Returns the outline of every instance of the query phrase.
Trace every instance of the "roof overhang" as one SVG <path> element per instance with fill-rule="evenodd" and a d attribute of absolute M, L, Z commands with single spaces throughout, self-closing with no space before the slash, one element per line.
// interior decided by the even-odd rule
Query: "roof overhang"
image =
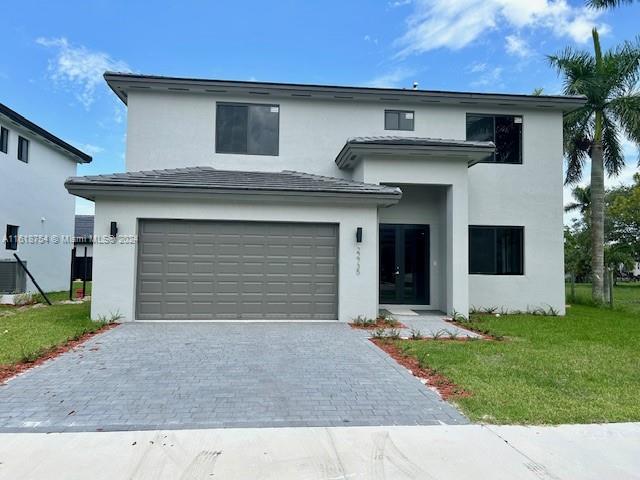
<path fill-rule="evenodd" d="M 397 139 L 387 141 L 379 140 L 351 140 L 346 143 L 335 159 L 337 166 L 341 169 L 352 169 L 366 157 L 377 156 L 396 156 L 420 158 L 444 158 L 466 161 L 469 168 L 495 152 L 495 145 L 491 142 L 478 142 L 430 139 L 409 139 L 405 142 Z"/>
<path fill-rule="evenodd" d="M 380 88 L 284 83 L 241 81 L 172 77 L 112 72 L 105 72 L 104 77 L 109 86 L 122 101 L 127 104 L 129 91 L 150 91 L 194 93 L 247 96 L 266 99 L 271 98 L 294 98 L 327 99 L 337 101 L 370 101 L 391 104 L 395 102 L 408 104 L 453 104 L 469 106 L 491 105 L 493 107 L 520 107 L 561 111 L 566 113 L 577 109 L 585 104 L 586 98 L 579 96 L 561 96 L 485 93 L 418 90 L 390 88 Z"/>
<path fill-rule="evenodd" d="M 59 151 L 66 156 L 70 157 L 78 163 L 89 163 L 93 160 L 91 156 L 83 152 L 27 119 L 23 116 L 6 106 L 0 103 L 0 117 L 6 121 L 37 136 L 45 143 Z"/>
<path fill-rule="evenodd" d="M 68 180 L 65 184 L 67 191 L 76 196 L 92 201 L 101 198 L 155 198 L 166 201 L 169 195 L 173 198 L 192 198 L 216 200 L 227 200 L 240 201 L 260 202 L 269 201 L 294 201 L 298 203 L 336 202 L 354 204 L 372 203 L 381 206 L 389 206 L 399 202 L 402 194 L 399 188 L 397 194 L 364 194 L 348 193 L 271 190 L 267 191 L 243 189 L 235 189 L 193 188 L 176 185 L 156 186 L 96 185 L 98 184 L 84 185 L 76 184 Z"/>

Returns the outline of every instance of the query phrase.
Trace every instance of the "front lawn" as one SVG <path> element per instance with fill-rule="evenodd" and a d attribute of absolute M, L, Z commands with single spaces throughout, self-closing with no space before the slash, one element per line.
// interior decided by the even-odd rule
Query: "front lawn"
<path fill-rule="evenodd" d="M 18 363 L 34 360 L 51 348 L 75 339 L 86 333 L 94 332 L 103 327 L 103 323 L 95 322 L 90 319 L 90 302 L 79 304 L 61 304 L 36 308 L 30 307 L 19 311 L 16 307 L 6 308 L 0 311 L 0 372 L 10 366 Z"/>
<path fill-rule="evenodd" d="M 470 393 L 470 397 L 453 399 L 472 420 L 491 423 L 546 424 L 640 421 L 640 315 L 628 310 L 613 310 L 588 306 L 576 305 L 569 308 L 566 317 L 519 315 L 500 316 L 480 315 L 471 318 L 474 326 L 496 336 L 505 337 L 502 341 L 477 340 L 464 342 L 423 340 L 419 341 L 399 341 L 398 346 L 407 354 L 415 356 L 423 366 L 436 370 Z"/>
<path fill-rule="evenodd" d="M 634 312 L 640 315 L 640 282 L 619 282 L 614 287 L 614 308 Z M 571 297 L 571 287 L 568 283 L 565 289 L 568 303 L 592 304 L 591 295 L 591 284 L 583 283 L 585 284 L 576 284 L 575 288 L 576 296 L 575 302 Z"/>

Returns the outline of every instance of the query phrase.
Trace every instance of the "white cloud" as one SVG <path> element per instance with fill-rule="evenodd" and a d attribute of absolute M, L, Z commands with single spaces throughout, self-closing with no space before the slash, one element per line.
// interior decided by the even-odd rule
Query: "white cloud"
<path fill-rule="evenodd" d="M 76 98 L 88 109 L 95 100 L 96 88 L 104 82 L 103 77 L 104 72 L 108 70 L 126 72 L 132 71 L 124 61 L 116 60 L 106 53 L 92 51 L 83 46 L 72 45 L 66 38 L 41 38 L 35 42 L 45 47 L 55 49 L 56 51 L 55 57 L 50 60 L 48 68 L 51 80 L 76 90 Z"/>
<path fill-rule="evenodd" d="M 524 58 L 528 57 L 534 53 L 529 46 L 526 40 L 517 35 L 509 35 L 505 37 L 505 49 L 508 54 Z"/>
<path fill-rule="evenodd" d="M 393 8 L 401 7 L 404 6 L 408 5 L 412 3 L 412 0 L 396 0 L 388 2 L 388 5 Z"/>
<path fill-rule="evenodd" d="M 73 142 L 72 143 L 72 144 L 82 151 L 88 154 L 93 156 L 103 152 L 104 150 L 105 149 L 99 146 L 87 143 Z"/>
<path fill-rule="evenodd" d="M 484 87 L 490 87 L 490 89 L 497 90 L 498 88 L 503 86 L 502 77 L 503 67 L 498 67 L 488 68 L 488 67 L 480 72 L 482 72 L 471 84 L 472 86 L 477 88 Z"/>
<path fill-rule="evenodd" d="M 467 68 L 470 73 L 479 73 L 484 72 L 486 71 L 488 67 L 486 63 L 473 62 L 468 68 Z"/>
<path fill-rule="evenodd" d="M 479 38 L 483 33 L 502 27 L 506 27 L 518 30 L 525 28 L 550 30 L 555 36 L 568 37 L 579 43 L 586 42 L 590 37 L 592 27 L 597 26 L 602 34 L 610 30 L 606 25 L 596 23 L 603 12 L 569 5 L 565 0 L 416 0 L 414 11 L 407 20 L 407 28 L 405 34 L 395 41 L 399 57 L 420 53 L 440 48 L 461 49 Z"/>
<path fill-rule="evenodd" d="M 402 83 L 415 74 L 415 70 L 404 67 L 398 67 L 398 68 L 378 76 L 367 82 L 366 81 L 366 86 L 372 87 L 389 88 L 402 86 Z M 411 88 L 411 85 L 406 85 L 407 88 Z"/>

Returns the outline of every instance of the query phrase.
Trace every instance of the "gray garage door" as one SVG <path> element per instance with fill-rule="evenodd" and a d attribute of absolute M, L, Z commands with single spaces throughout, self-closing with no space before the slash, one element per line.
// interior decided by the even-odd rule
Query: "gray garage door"
<path fill-rule="evenodd" d="M 137 285 L 137 318 L 141 320 L 286 319 L 336 320 L 337 316 L 338 273 L 337 260 L 338 251 L 337 226 L 333 224 L 158 220 L 140 220 L 139 230 Z"/>

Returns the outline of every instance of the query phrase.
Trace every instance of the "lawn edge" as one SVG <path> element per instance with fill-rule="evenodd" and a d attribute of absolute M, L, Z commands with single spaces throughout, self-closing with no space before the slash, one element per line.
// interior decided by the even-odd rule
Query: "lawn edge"
<path fill-rule="evenodd" d="M 429 388 L 436 390 L 443 400 L 455 402 L 456 399 L 470 397 L 472 393 L 456 384 L 447 377 L 437 372 L 429 367 L 421 366 L 417 358 L 403 352 L 394 342 L 371 338 L 371 342 L 390 356 L 395 361 L 400 365 L 404 367 L 414 376 L 419 379 Z M 399 340 L 402 341 L 411 341 L 409 340 Z"/>
<path fill-rule="evenodd" d="M 68 340 L 58 345 L 49 348 L 42 351 L 41 355 L 35 360 L 31 362 L 22 362 L 6 365 L 0 365 L 0 387 L 13 378 L 31 369 L 41 365 L 48 361 L 76 348 L 90 339 L 95 336 L 103 333 L 116 327 L 121 324 L 115 322 L 106 324 L 92 332 L 87 332 L 74 339 Z"/>

